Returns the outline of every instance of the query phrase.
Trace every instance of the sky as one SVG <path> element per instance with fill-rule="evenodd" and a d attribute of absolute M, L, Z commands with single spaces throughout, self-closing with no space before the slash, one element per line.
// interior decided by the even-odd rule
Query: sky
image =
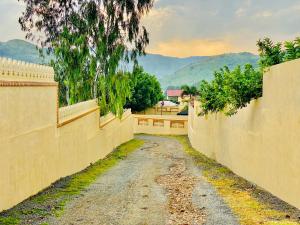
<path fill-rule="evenodd" d="M 300 36 L 300 0 L 155 0 L 154 8 L 150 12 L 142 21 L 150 33 L 150 44 L 147 48 L 147 52 L 171 56 L 182 57 L 201 55 L 213 55 L 232 52 L 248 52 L 257 53 L 256 41 L 261 38 L 268 37 L 275 41 L 293 40 L 295 37 Z M 23 10 L 24 6 L 16 0 L 0 0 L 0 41 L 5 41 L 18 38 L 24 39 L 25 34 L 20 31 L 20 27 L 17 20 Z"/>

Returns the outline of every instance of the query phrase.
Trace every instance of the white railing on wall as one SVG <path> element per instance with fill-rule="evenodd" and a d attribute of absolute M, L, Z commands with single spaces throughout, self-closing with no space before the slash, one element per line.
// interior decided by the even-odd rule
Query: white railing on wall
<path fill-rule="evenodd" d="M 53 82 L 54 80 L 54 71 L 52 67 L 28 63 L 0 57 L 0 80 L 5 81 L 34 81 Z"/>

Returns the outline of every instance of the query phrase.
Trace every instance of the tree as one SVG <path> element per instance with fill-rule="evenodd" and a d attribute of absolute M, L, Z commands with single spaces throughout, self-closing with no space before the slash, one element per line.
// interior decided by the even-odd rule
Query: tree
<path fill-rule="evenodd" d="M 264 69 L 277 64 L 288 61 L 300 58 L 300 39 L 299 37 L 292 41 L 288 41 L 284 42 L 284 46 L 282 43 L 278 43 L 274 44 L 271 40 L 270 38 L 266 38 L 257 42 L 257 45 L 259 49 L 260 61 L 260 66 L 263 72 L 265 70 Z"/>
<path fill-rule="evenodd" d="M 210 112 L 214 113 L 219 112 L 223 112 L 227 115 L 232 115 L 236 113 L 238 109 L 245 107 L 252 99 L 256 99 L 262 96 L 262 73 L 259 71 L 254 69 L 252 65 L 246 64 L 243 70 L 240 65 L 231 71 L 227 66 L 215 72 L 214 79 L 210 83 L 206 81 L 202 81 L 200 85 L 200 99 L 202 111 L 201 114 L 204 115 Z"/>
<path fill-rule="evenodd" d="M 202 110 L 201 114 L 203 115 L 212 112 L 214 113 L 222 111 L 226 107 L 227 97 L 224 86 L 225 86 L 225 77 L 226 75 L 229 71 L 228 67 L 223 67 L 225 68 L 220 69 L 220 71 L 215 71 L 214 75 L 214 79 L 209 83 L 209 82 L 203 80 L 200 84 L 200 99 Z"/>
<path fill-rule="evenodd" d="M 299 37 L 294 40 L 296 41 L 286 41 L 284 45 L 285 49 L 285 52 L 284 61 L 288 61 L 293 60 L 299 58 L 300 58 L 300 39 Z"/>
<path fill-rule="evenodd" d="M 70 105 L 79 102 L 91 99 L 93 98 L 92 93 L 90 90 L 92 83 L 92 76 L 87 75 L 86 65 L 89 55 L 89 50 L 85 42 L 84 38 L 80 35 L 72 34 L 66 29 L 60 34 L 60 41 L 55 43 L 54 50 L 55 60 L 52 60 L 51 64 L 55 71 L 55 78 L 59 83 L 59 96 L 61 105 Z"/>
<path fill-rule="evenodd" d="M 279 64 L 283 62 L 284 57 L 284 53 L 282 50 L 282 45 L 283 44 L 279 43 L 274 44 L 270 38 L 265 38 L 262 40 L 260 39 L 257 43 L 260 59 L 259 61 L 261 69 L 264 70 L 264 69 L 273 65 Z"/>
<path fill-rule="evenodd" d="M 123 90 L 117 90 L 111 86 L 110 82 L 115 80 L 114 76 L 122 79 L 122 84 L 127 80 L 120 77 L 121 73 L 117 75 L 119 68 L 120 62 L 136 61 L 137 56 L 145 54 L 145 48 L 149 42 L 148 33 L 145 28 L 140 25 L 140 21 L 143 15 L 147 13 L 153 5 L 153 0 L 53 0 L 49 2 L 49 0 L 23 0 L 26 5 L 26 9 L 19 21 L 23 30 L 27 33 L 26 38 L 35 39 L 43 47 L 47 47 L 49 52 L 54 52 L 56 56 L 55 64 L 58 78 L 57 79 L 63 87 L 60 91 L 64 91 L 67 96 L 65 102 L 71 104 L 88 97 L 99 98 L 99 102 L 106 103 L 108 107 L 116 108 L 116 105 L 121 105 L 122 100 L 116 102 L 114 96 L 118 99 L 117 92 L 122 92 Z M 36 32 L 42 32 L 45 39 L 36 39 Z M 83 96 L 77 97 L 78 93 Z M 103 88 L 103 84 L 108 86 Z M 108 93 L 112 91 L 116 93 Z"/>
<path fill-rule="evenodd" d="M 140 67 L 135 67 L 133 72 L 131 76 L 132 76 L 131 83 L 131 91 L 132 95 L 130 99 L 129 98 L 125 106 L 126 108 L 130 108 L 134 111 L 139 112 L 144 110 L 155 105 L 161 100 L 163 100 L 163 96 L 160 84 L 156 78 L 156 77 L 147 73 Z"/>
<path fill-rule="evenodd" d="M 199 94 L 199 93 L 196 87 L 194 86 L 183 85 L 182 87 L 181 85 L 182 95 L 182 96 L 186 95 L 190 95 L 189 96 L 191 100 L 192 96 L 195 96 Z"/>

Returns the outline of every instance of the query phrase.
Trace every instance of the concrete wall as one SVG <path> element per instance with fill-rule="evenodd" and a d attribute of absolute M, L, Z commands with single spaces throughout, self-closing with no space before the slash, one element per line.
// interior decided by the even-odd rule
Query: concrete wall
<path fill-rule="evenodd" d="M 165 115 L 161 116 L 157 115 L 134 115 L 134 133 L 152 134 L 171 135 L 187 135 L 188 131 L 188 117 L 186 116 L 169 116 Z"/>
<path fill-rule="evenodd" d="M 300 60 L 296 60 L 279 65 L 273 67 L 264 76 L 263 97 L 252 102 L 248 107 L 239 110 L 237 114 L 231 117 L 227 117 L 220 113 L 203 117 L 198 117 L 199 106 L 195 105 L 195 110 L 190 106 L 189 125 L 189 136 L 192 146 L 201 152 L 226 166 L 239 175 L 267 190 L 276 196 L 293 205 L 300 208 L 300 100 Z"/>
<path fill-rule="evenodd" d="M 0 185 L 0 211 L 7 209 L 44 189 L 57 180 L 80 171 L 108 154 L 117 146 L 133 138 L 133 116 L 128 109 L 121 120 L 110 115 L 109 121 L 105 118 L 99 118 L 99 108 L 96 101 L 90 101 L 64 108 L 58 109 L 57 104 L 58 94 L 57 85 L 53 79 L 53 68 L 0 59 Z"/>

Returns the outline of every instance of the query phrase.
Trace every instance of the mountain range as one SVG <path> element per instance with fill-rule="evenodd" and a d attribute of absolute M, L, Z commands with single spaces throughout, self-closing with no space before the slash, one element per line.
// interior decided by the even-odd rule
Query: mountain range
<path fill-rule="evenodd" d="M 148 54 L 138 59 L 140 65 L 144 67 L 145 71 L 156 76 L 165 90 L 169 86 L 180 86 L 184 84 L 192 85 L 197 84 L 202 80 L 211 80 L 213 77 L 213 72 L 226 65 L 230 68 L 232 68 L 238 65 L 243 65 L 249 63 L 257 67 L 258 56 L 251 53 L 244 52 L 240 53 L 232 53 L 213 56 L 196 56 L 184 58 L 171 57 L 154 54 Z M 50 59 L 49 55 L 44 58 L 40 57 L 35 45 L 22 40 L 11 40 L 6 42 L 0 42 L 0 57 L 5 57 L 28 62 L 42 64 L 48 63 Z"/>

